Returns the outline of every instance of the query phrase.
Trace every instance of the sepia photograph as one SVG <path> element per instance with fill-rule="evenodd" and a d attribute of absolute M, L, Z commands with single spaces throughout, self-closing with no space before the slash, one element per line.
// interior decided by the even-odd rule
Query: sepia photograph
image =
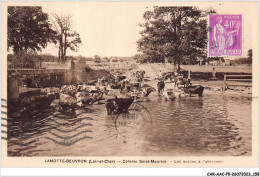
<path fill-rule="evenodd" d="M 158 4 L 150 2 L 44 2 L 10 3 L 6 2 L 3 7 L 2 27 L 4 36 L 2 40 L 2 73 L 6 72 L 6 77 L 2 76 L 2 87 L 6 86 L 6 92 L 2 91 L 1 103 L 2 143 L 6 143 L 4 150 L 7 158 L 38 157 L 46 157 L 43 163 L 53 163 L 57 157 L 84 157 L 88 164 L 94 163 L 98 166 L 106 163 L 122 165 L 143 164 L 147 166 L 151 164 L 175 164 L 174 157 L 192 157 L 257 158 L 254 153 L 258 150 L 256 136 L 258 114 L 254 112 L 254 105 L 258 104 L 257 83 L 258 76 L 257 61 L 258 50 L 256 34 L 257 26 L 251 19 L 257 18 L 257 9 L 254 2 L 204 3 L 195 2 Z M 207 163 L 223 163 L 217 159 Z M 186 163 L 201 163 L 196 160 Z M 99 157 L 91 160 L 87 157 Z M 118 160 L 121 156 L 126 158 Z M 251 7 L 253 13 L 249 13 Z"/>

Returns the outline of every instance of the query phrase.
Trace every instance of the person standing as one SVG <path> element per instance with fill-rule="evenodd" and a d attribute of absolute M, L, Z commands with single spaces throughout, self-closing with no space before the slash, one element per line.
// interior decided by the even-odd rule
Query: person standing
<path fill-rule="evenodd" d="M 213 68 L 212 75 L 213 79 L 216 79 L 216 71 L 214 66 Z"/>

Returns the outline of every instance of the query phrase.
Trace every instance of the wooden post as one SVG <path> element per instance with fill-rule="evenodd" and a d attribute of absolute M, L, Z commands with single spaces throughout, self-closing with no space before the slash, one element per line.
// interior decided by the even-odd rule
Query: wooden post
<path fill-rule="evenodd" d="M 223 90 L 224 92 L 226 89 L 226 75 L 224 75 Z"/>

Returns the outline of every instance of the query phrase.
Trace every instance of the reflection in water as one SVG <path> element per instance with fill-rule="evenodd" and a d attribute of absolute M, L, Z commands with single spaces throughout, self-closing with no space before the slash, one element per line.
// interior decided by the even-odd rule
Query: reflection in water
<path fill-rule="evenodd" d="M 137 103 L 140 104 L 139 111 L 135 109 L 131 109 L 128 114 L 106 116 L 105 105 L 94 105 L 79 109 L 73 114 L 62 113 L 53 108 L 47 110 L 43 110 L 36 115 L 18 118 L 8 117 L 8 156 L 101 156 L 105 155 L 110 156 L 133 155 L 173 155 L 177 156 L 188 155 L 229 155 L 251 155 L 251 130 L 251 98 L 247 97 L 236 97 L 221 95 L 209 95 L 205 94 L 203 98 L 193 97 L 188 97 L 174 101 L 166 101 L 155 94 L 149 97 L 149 100 Z M 142 107 L 147 108 L 147 111 L 140 111 Z"/>

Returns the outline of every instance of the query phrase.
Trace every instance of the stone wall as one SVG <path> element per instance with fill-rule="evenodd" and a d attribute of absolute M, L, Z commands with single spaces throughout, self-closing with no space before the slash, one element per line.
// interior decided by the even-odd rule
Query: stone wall
<path fill-rule="evenodd" d="M 8 70 L 8 83 L 7 87 L 8 93 L 8 99 L 13 100 L 17 100 L 19 97 L 19 88 L 23 87 L 25 83 L 23 83 L 25 78 L 30 81 L 30 85 L 27 85 L 27 87 L 34 88 L 55 87 L 59 87 L 62 85 L 69 84 L 73 84 L 76 82 L 75 77 L 74 71 L 73 70 L 63 69 L 41 69 L 39 70 Z"/>

